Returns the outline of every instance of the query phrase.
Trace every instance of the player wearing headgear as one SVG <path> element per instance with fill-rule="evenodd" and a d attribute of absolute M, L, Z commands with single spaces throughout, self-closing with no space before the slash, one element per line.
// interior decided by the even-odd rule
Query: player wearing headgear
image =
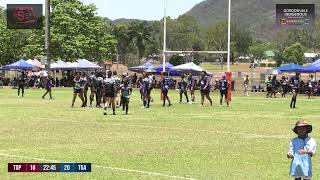
<path fill-rule="evenodd" d="M 112 78 L 112 72 L 110 71 L 109 70 L 106 78 L 105 78 L 103 82 L 104 82 L 104 96 L 105 98 L 104 113 L 102 114 L 107 115 L 107 108 L 109 105 L 109 103 L 111 103 L 113 112 L 113 115 L 115 115 L 115 99 L 117 90 L 116 87 L 116 83 L 114 78 Z"/>
<path fill-rule="evenodd" d="M 188 89 L 190 92 L 191 98 L 191 102 L 194 103 L 195 101 L 195 95 L 196 83 L 196 79 L 194 78 L 193 77 L 191 72 L 188 76 Z"/>
<path fill-rule="evenodd" d="M 88 80 L 90 89 L 90 103 L 89 107 L 92 107 L 92 103 L 94 99 L 94 97 L 96 94 L 96 90 L 95 86 L 97 79 L 97 77 L 96 77 L 94 72 L 92 72 L 91 75 Z"/>
<path fill-rule="evenodd" d="M 296 73 L 296 75 L 292 77 L 291 76 L 290 83 L 291 87 L 292 85 L 292 97 L 290 105 L 290 108 L 296 108 L 296 104 L 297 96 L 299 91 L 300 81 L 299 73 Z"/>
<path fill-rule="evenodd" d="M 46 78 L 45 76 L 44 83 L 44 87 L 46 88 L 46 92 L 45 93 L 42 97 L 43 100 L 48 93 L 49 93 L 50 99 L 52 99 L 52 88 L 54 85 L 52 82 L 51 77 L 49 74 Z"/>
<path fill-rule="evenodd" d="M 269 97 L 271 98 L 272 92 L 272 81 L 271 76 L 268 76 L 268 78 L 265 82 L 267 87 L 267 93 L 266 98 L 270 98 Z"/>
<path fill-rule="evenodd" d="M 226 74 L 222 75 L 222 79 L 220 81 L 219 79 L 218 86 L 218 87 L 220 91 L 220 107 L 222 107 L 223 95 L 225 98 L 225 100 L 228 106 L 229 106 L 229 102 L 227 98 L 228 98 L 228 90 L 230 86 L 230 82 L 226 79 L 226 75 L 224 75 Z"/>
<path fill-rule="evenodd" d="M 161 89 L 163 96 L 163 106 L 165 106 L 165 104 L 166 100 L 167 100 L 169 104 L 167 105 L 170 106 L 172 105 L 169 97 L 168 96 L 168 95 L 170 84 L 172 80 L 173 79 L 169 78 L 167 72 L 165 72 L 163 73 L 164 77 L 161 80 Z"/>
<path fill-rule="evenodd" d="M 24 90 L 28 79 L 24 71 L 23 70 L 20 76 L 19 76 L 17 80 L 18 81 L 17 85 L 18 83 L 18 97 L 20 97 L 20 89 L 22 93 L 22 97 L 24 97 Z"/>
<path fill-rule="evenodd" d="M 116 94 L 115 99 L 116 107 L 118 108 L 120 105 L 120 99 L 119 95 L 120 91 L 121 80 L 117 75 L 117 71 L 113 71 L 113 75 L 112 77 L 115 83 L 116 89 Z"/>
<path fill-rule="evenodd" d="M 200 83 L 201 99 L 201 105 L 199 106 L 203 106 L 204 105 L 204 101 L 205 97 L 209 100 L 211 107 L 212 105 L 212 101 L 210 97 L 210 89 L 211 91 L 210 82 L 210 78 L 211 77 L 207 76 L 207 72 L 206 71 L 202 71 Z"/>
<path fill-rule="evenodd" d="M 127 115 L 128 113 L 129 104 L 130 100 L 130 96 L 132 92 L 132 88 L 129 85 L 129 79 L 124 79 L 123 81 L 123 85 L 122 83 L 120 87 L 121 96 L 122 108 L 124 112 L 125 110 Z"/>
<path fill-rule="evenodd" d="M 179 82 L 180 96 L 180 101 L 178 102 L 182 103 L 182 95 L 184 94 L 186 98 L 188 104 L 189 102 L 189 100 L 187 92 L 188 84 L 186 77 L 185 79 L 185 74 L 182 74 L 181 77 L 181 81 Z"/>
<path fill-rule="evenodd" d="M 82 106 L 80 107 L 84 107 L 83 89 L 83 84 L 84 86 L 83 79 L 81 77 L 80 72 L 78 72 L 77 71 L 76 76 L 73 81 L 74 84 L 73 89 L 73 96 L 72 103 L 71 107 L 74 107 L 75 100 L 77 95 L 78 95 L 82 102 Z"/>

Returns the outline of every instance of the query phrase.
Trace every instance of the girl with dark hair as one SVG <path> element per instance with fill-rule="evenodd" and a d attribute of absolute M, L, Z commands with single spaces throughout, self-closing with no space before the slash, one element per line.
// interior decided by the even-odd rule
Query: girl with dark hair
<path fill-rule="evenodd" d="M 77 96 L 78 95 L 82 102 L 82 106 L 80 107 L 84 107 L 83 89 L 83 84 L 82 80 L 83 81 L 81 77 L 80 72 L 78 72 L 77 71 L 76 76 L 73 81 L 74 84 L 73 89 L 73 96 L 72 103 L 71 107 L 74 107 L 75 100 Z"/>
<path fill-rule="evenodd" d="M 211 106 L 213 105 L 212 101 L 210 97 L 210 78 L 211 77 L 207 76 L 207 72 L 205 71 L 203 71 L 201 77 L 200 83 L 201 99 L 201 105 L 199 105 L 203 107 L 204 103 L 205 96 L 209 101 Z"/>

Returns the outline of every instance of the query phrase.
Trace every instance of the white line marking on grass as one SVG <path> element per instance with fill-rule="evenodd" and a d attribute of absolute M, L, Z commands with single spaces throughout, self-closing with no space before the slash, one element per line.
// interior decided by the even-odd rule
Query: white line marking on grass
<path fill-rule="evenodd" d="M 159 129 L 171 130 L 182 131 L 203 132 L 211 133 L 230 134 L 237 135 L 241 135 L 248 138 L 271 138 L 282 139 L 286 139 L 290 138 L 290 136 L 282 135 L 264 135 L 249 133 L 243 133 L 227 131 L 223 131 L 207 130 L 200 129 L 182 128 L 175 128 L 159 126 L 155 126 L 139 125 L 121 124 L 111 123 L 113 124 L 108 124 L 99 122 L 81 121 L 77 121 L 61 120 L 44 118 L 30 117 L 33 119 L 46 120 L 58 122 L 62 122 L 77 123 L 77 124 L 82 123 L 91 124 L 110 125 L 119 126 L 138 127 L 142 128 Z"/>
<path fill-rule="evenodd" d="M 92 165 L 92 167 L 100 168 L 105 169 L 109 169 L 119 171 L 131 172 L 143 174 L 155 176 L 160 176 L 169 178 L 174 179 L 182 179 L 191 180 L 195 180 L 197 179 L 185 177 L 179 176 L 168 175 L 164 174 L 151 172 L 139 170 L 129 169 L 113 167 L 103 166 L 96 165 Z M 49 162 L 61 163 L 63 161 L 51 160 L 39 158 L 35 158 L 31 157 L 23 156 L 8 154 L 0 153 L 0 156 L 3 156 L 12 157 L 25 159 L 34 160 L 40 161 Z"/>

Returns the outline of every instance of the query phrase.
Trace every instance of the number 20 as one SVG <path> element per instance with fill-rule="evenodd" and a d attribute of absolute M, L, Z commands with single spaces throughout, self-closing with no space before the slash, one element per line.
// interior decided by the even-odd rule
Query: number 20
<path fill-rule="evenodd" d="M 64 170 L 70 170 L 70 165 L 64 165 Z"/>

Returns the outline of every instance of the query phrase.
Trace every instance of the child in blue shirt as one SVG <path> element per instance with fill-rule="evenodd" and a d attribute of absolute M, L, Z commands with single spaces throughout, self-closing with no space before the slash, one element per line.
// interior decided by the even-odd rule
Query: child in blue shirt
<path fill-rule="evenodd" d="M 292 139 L 290 143 L 289 150 L 287 157 L 292 159 L 290 169 L 290 175 L 297 180 L 310 180 L 312 176 L 312 166 L 311 157 L 315 155 L 317 150 L 316 147 L 316 143 L 314 139 L 307 135 L 312 132 L 312 126 L 307 123 L 307 122 L 303 120 L 299 120 L 296 124 L 293 130 L 298 136 L 298 137 Z"/>

